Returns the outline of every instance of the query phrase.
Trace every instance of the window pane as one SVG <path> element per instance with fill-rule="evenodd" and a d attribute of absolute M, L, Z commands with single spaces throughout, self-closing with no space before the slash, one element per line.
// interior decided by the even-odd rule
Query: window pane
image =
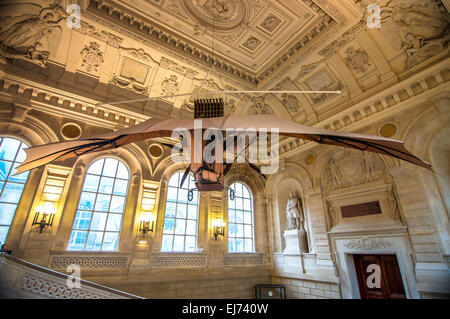
<path fill-rule="evenodd" d="M 235 211 L 233 210 L 229 210 L 228 221 L 230 223 L 234 223 L 236 222 L 235 215 Z"/>
<path fill-rule="evenodd" d="M 188 205 L 188 218 L 191 219 L 197 219 L 197 206 L 195 205 Z"/>
<path fill-rule="evenodd" d="M 98 192 L 103 193 L 111 194 L 114 182 L 114 178 L 102 177 L 100 181 L 100 184 Z"/>
<path fill-rule="evenodd" d="M 243 211 L 236 211 L 236 223 L 243 223 Z"/>
<path fill-rule="evenodd" d="M 85 249 L 88 250 L 100 250 L 104 233 L 102 232 L 94 232 L 90 231 L 88 235 L 87 241 Z"/>
<path fill-rule="evenodd" d="M 119 161 L 116 177 L 118 178 L 128 180 L 129 178 L 129 174 L 128 170 L 124 164 L 120 162 Z"/>
<path fill-rule="evenodd" d="M 187 205 L 183 204 L 178 204 L 177 206 L 177 210 L 176 217 L 179 218 L 186 218 Z"/>
<path fill-rule="evenodd" d="M 118 164 L 118 160 L 110 158 L 106 158 L 108 159 L 105 159 L 105 162 L 102 174 L 104 176 L 115 177 L 116 175 L 117 168 Z"/>
<path fill-rule="evenodd" d="M 163 235 L 162 242 L 161 250 L 164 251 L 172 251 L 173 240 L 173 236 L 169 235 Z"/>
<path fill-rule="evenodd" d="M 189 235 L 195 235 L 197 230 L 197 225 L 196 220 L 187 220 L 186 229 L 186 234 Z"/>
<path fill-rule="evenodd" d="M 252 224 L 252 213 L 250 211 L 246 211 L 243 213 L 244 217 L 244 223 L 247 224 Z"/>
<path fill-rule="evenodd" d="M 110 209 L 109 211 L 115 213 L 123 213 L 124 209 L 125 201 L 125 197 L 119 196 L 112 196 L 111 202 Z"/>
<path fill-rule="evenodd" d="M 0 242 L 4 243 L 6 240 L 7 235 L 9 230 L 9 226 L 0 226 Z"/>
<path fill-rule="evenodd" d="M 165 212 L 166 217 L 175 217 L 176 208 L 176 204 L 174 203 L 168 203 L 170 202 L 166 203 L 166 214 Z"/>
<path fill-rule="evenodd" d="M 194 236 L 186 236 L 185 247 L 185 251 L 191 252 L 196 250 L 196 242 L 195 244 L 196 237 Z"/>
<path fill-rule="evenodd" d="M 98 194 L 97 197 L 95 206 L 95 210 L 97 211 L 104 212 L 108 212 L 109 208 L 109 205 L 111 197 L 110 195 L 100 194 Z"/>
<path fill-rule="evenodd" d="M 24 150 L 29 147 L 26 144 L 22 143 L 20 147 L 19 151 L 16 157 L 15 162 L 19 162 L 20 163 L 26 160 L 26 154 Z"/>
<path fill-rule="evenodd" d="M 178 199 L 177 197 L 178 202 L 183 203 L 187 203 L 188 199 L 188 190 L 186 189 L 179 189 L 178 194 Z"/>
<path fill-rule="evenodd" d="M 252 229 L 251 225 L 244 225 L 244 237 L 249 238 L 253 237 L 252 236 Z"/>
<path fill-rule="evenodd" d="M 99 213 L 95 212 L 93 217 L 92 220 L 90 228 L 90 230 L 94 230 L 103 231 L 105 228 L 106 221 L 107 215 L 106 213 Z"/>
<path fill-rule="evenodd" d="M 229 238 L 228 249 L 229 252 L 235 252 L 235 239 L 233 238 Z"/>
<path fill-rule="evenodd" d="M 236 229 L 236 237 L 243 237 L 244 233 L 243 232 L 243 225 L 239 224 L 237 224 L 235 225 Z"/>
<path fill-rule="evenodd" d="M 89 168 L 87 172 L 88 174 L 92 174 L 101 175 L 104 161 L 104 159 L 100 159 L 100 160 L 95 161 Z"/>
<path fill-rule="evenodd" d="M 89 226 L 91 218 L 92 213 L 91 212 L 83 211 L 78 211 L 76 215 L 76 216 L 73 229 L 81 229 L 85 230 L 89 229 Z"/>
<path fill-rule="evenodd" d="M 4 203 L 0 203 L 0 225 L 9 225 L 11 224 L 14 217 L 15 212 L 17 205 Z M 3 241 L 2 241 L 3 243 L 5 242 Z"/>
<path fill-rule="evenodd" d="M 252 239 L 245 239 L 244 242 L 244 251 L 249 252 L 253 252 L 253 243 Z"/>
<path fill-rule="evenodd" d="M 7 178 L 10 170 L 12 166 L 12 162 L 0 161 L 0 180 L 1 180 L 5 181 Z"/>
<path fill-rule="evenodd" d="M 116 231 L 116 232 L 120 231 L 122 216 L 121 214 L 109 214 L 106 227 L 106 231 Z"/>
<path fill-rule="evenodd" d="M 69 243 L 68 249 L 73 250 L 83 250 L 85 246 L 87 236 L 88 232 L 86 231 L 73 231 L 70 238 Z"/>
<path fill-rule="evenodd" d="M 78 209 L 85 210 L 93 210 L 96 195 L 95 193 L 91 193 L 83 192 L 81 195 L 79 203 Z"/>
<path fill-rule="evenodd" d="M 115 181 L 113 194 L 118 195 L 125 196 L 127 193 L 128 181 L 126 180 L 122 180 L 116 179 Z"/>
<path fill-rule="evenodd" d="M 165 218 L 164 225 L 163 233 L 164 232 L 166 234 L 172 234 L 174 233 L 175 225 L 175 219 L 169 218 Z"/>
<path fill-rule="evenodd" d="M 118 237 L 119 233 L 117 232 L 106 232 L 104 236 L 102 248 L 101 250 L 106 251 L 113 251 L 117 249 L 118 241 Z"/>
<path fill-rule="evenodd" d="M 184 219 L 176 219 L 175 235 L 176 234 L 185 234 L 186 230 L 186 220 Z"/>
<path fill-rule="evenodd" d="M 168 201 L 176 201 L 177 199 L 177 188 L 172 187 L 168 187 L 167 198 Z"/>
<path fill-rule="evenodd" d="M 2 195 L 0 198 L 0 202 L 4 202 L 13 203 L 17 204 L 20 200 L 24 186 L 24 184 L 14 183 L 6 183 L 3 190 Z"/>
<path fill-rule="evenodd" d="M 83 191 L 97 192 L 98 187 L 100 179 L 100 177 L 95 175 L 90 175 L 88 174 L 85 179 L 85 181 L 83 187 Z"/>
<path fill-rule="evenodd" d="M 243 244 L 243 239 L 239 238 L 237 238 L 236 241 L 236 252 L 242 252 L 244 251 L 243 247 L 244 249 Z"/>
<path fill-rule="evenodd" d="M 174 236 L 174 240 L 173 251 L 177 251 L 179 252 L 184 251 L 184 236 Z"/>
<path fill-rule="evenodd" d="M 13 161 L 15 158 L 21 142 L 18 140 L 10 138 L 3 138 L 3 140 L 0 147 L 0 158 L 6 160 Z"/>

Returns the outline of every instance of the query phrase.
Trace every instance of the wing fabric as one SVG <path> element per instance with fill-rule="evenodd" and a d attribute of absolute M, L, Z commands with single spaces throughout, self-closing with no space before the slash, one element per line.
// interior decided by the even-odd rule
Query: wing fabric
<path fill-rule="evenodd" d="M 281 135 L 314 141 L 321 144 L 332 145 L 377 153 L 395 157 L 425 168 L 432 169 L 429 164 L 416 157 L 405 148 L 403 142 L 392 139 L 369 135 L 334 131 L 303 125 L 272 115 L 256 115 L 229 117 L 222 117 L 201 119 L 202 129 L 211 128 L 220 129 L 224 134 L 230 130 L 257 130 L 263 129 L 269 132 L 273 129 L 277 129 Z M 130 143 L 156 137 L 170 137 L 173 131 L 182 128 L 192 131 L 198 128 L 199 120 L 187 119 L 151 119 L 138 125 L 113 132 L 84 139 L 49 144 L 33 147 L 26 149 L 27 159 L 17 169 L 17 174 L 55 161 L 83 155 L 89 153 L 102 151 L 123 146 Z"/>

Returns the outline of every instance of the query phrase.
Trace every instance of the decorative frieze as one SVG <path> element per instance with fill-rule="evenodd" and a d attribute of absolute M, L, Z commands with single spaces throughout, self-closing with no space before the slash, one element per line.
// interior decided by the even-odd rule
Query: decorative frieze
<path fill-rule="evenodd" d="M 156 255 L 152 256 L 152 267 L 159 268 L 187 267 L 207 267 L 207 254 L 198 254 L 196 253 L 191 255 L 189 254 L 178 254 Z"/>
<path fill-rule="evenodd" d="M 122 268 L 126 268 L 128 264 L 129 260 L 129 256 L 104 256 L 68 255 L 52 255 L 51 258 L 49 267 L 55 269 L 66 269 L 70 265 L 75 264 L 79 266 L 83 269 L 96 269 L 115 268 L 113 269 Z"/>
<path fill-rule="evenodd" d="M 360 250 L 375 250 L 380 249 L 387 248 L 391 246 L 391 243 L 383 239 L 372 238 L 366 237 L 362 237 L 364 238 L 355 239 L 347 241 L 344 245 L 346 248 Z"/>
<path fill-rule="evenodd" d="M 23 277 L 21 287 L 26 292 L 39 295 L 43 297 L 58 299 L 110 299 L 110 296 L 106 293 L 97 292 L 86 289 L 76 288 L 70 289 L 64 280 L 53 280 L 49 278 L 32 273 L 26 272 Z"/>
<path fill-rule="evenodd" d="M 251 254 L 226 254 L 224 257 L 224 265 L 227 266 L 250 265 L 263 265 L 264 263 L 264 254 L 260 253 L 255 253 Z"/>

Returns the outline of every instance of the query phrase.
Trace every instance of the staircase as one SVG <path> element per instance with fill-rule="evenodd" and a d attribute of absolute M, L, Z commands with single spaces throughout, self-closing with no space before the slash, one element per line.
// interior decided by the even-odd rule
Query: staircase
<path fill-rule="evenodd" d="M 0 253 L 0 299 L 16 298 L 17 299 L 115 299 L 143 299 L 143 298 L 80 279 L 77 286 L 73 288 L 74 278 L 68 275 L 43 267 L 28 262 L 4 253 Z"/>

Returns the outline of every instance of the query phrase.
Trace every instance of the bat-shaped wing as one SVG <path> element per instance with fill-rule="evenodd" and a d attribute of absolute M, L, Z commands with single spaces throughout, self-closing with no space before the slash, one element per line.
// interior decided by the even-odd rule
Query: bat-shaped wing
<path fill-rule="evenodd" d="M 232 129 L 253 130 L 258 131 L 262 129 L 269 131 L 276 128 L 281 135 L 310 140 L 318 143 L 339 146 L 378 153 L 395 157 L 425 168 L 431 169 L 430 165 L 410 153 L 404 146 L 403 142 L 392 139 L 368 135 L 334 131 L 302 125 L 276 116 L 262 114 L 264 115 L 254 115 L 231 117 L 221 117 L 201 119 L 201 125 L 203 129 L 214 128 L 225 132 Z M 181 129 L 193 130 L 198 128 L 193 119 L 152 119 L 135 126 L 109 133 L 88 138 L 36 146 L 26 149 L 27 159 L 17 169 L 17 174 L 28 170 L 48 164 L 54 161 L 119 147 L 134 142 L 156 137 L 170 137 L 173 131 Z"/>

